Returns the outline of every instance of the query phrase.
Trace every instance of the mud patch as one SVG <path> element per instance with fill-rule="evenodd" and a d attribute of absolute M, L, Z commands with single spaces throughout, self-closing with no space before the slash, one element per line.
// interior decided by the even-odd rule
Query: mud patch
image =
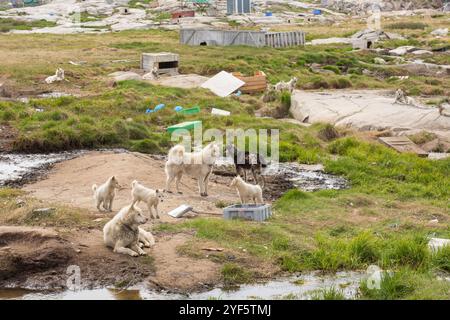
<path fill-rule="evenodd" d="M 322 169 L 315 168 L 307 169 L 302 165 L 295 163 L 280 163 L 268 167 L 264 174 L 276 178 L 277 181 L 287 180 L 295 187 L 305 191 L 332 190 L 341 190 L 349 187 L 348 181 L 344 178 L 322 172 Z"/>
<path fill-rule="evenodd" d="M 0 186 L 10 186 L 17 187 L 36 180 L 46 174 L 48 171 L 55 163 L 75 158 L 83 153 L 81 150 L 76 152 L 69 152 L 46 154 L 0 154 Z"/>
<path fill-rule="evenodd" d="M 155 263 L 157 266 L 156 274 L 148 279 L 150 285 L 158 289 L 165 289 L 170 288 L 171 292 L 187 292 L 195 290 L 204 290 L 211 287 L 220 281 L 220 265 L 206 259 L 196 259 L 178 254 L 177 249 L 193 237 L 186 234 L 176 234 L 176 235 L 159 238 L 159 242 L 152 250 L 152 254 L 155 259 Z"/>
<path fill-rule="evenodd" d="M 3 152 L 10 152 L 12 149 L 12 145 L 18 134 L 17 130 L 7 124 L 0 124 L 0 153 Z"/>
<path fill-rule="evenodd" d="M 69 243 L 58 236 L 58 234 L 47 230 L 36 228 L 12 227 L 0 227 L 0 283 L 7 282 L 12 279 L 16 282 L 23 282 L 32 274 L 48 271 L 57 272 L 62 267 L 66 266 L 76 253 L 71 247 Z"/>
<path fill-rule="evenodd" d="M 0 227 L 0 288 L 23 288 L 37 290 L 66 290 L 68 277 L 72 274 L 67 271 L 69 266 L 79 267 L 81 278 L 81 289 L 90 289 L 108 286 L 124 288 L 141 283 L 145 278 L 154 273 L 153 257 L 149 256 L 140 257 L 136 259 L 115 253 L 103 245 L 103 233 L 99 230 L 82 230 L 72 233 L 67 230 L 61 230 L 61 234 L 49 229 L 25 227 Z"/>
<path fill-rule="evenodd" d="M 296 163 L 273 163 L 263 170 L 263 174 L 265 178 L 266 184 L 264 191 L 264 199 L 273 201 L 281 197 L 288 190 L 296 188 L 306 191 L 331 190 L 339 190 L 349 188 L 349 183 L 345 178 L 325 173 L 324 174 L 322 165 L 303 165 Z M 236 172 L 231 160 L 225 158 L 220 160 L 214 170 L 216 177 L 226 177 L 235 176 Z M 248 181 L 253 182 L 253 178 L 251 174 L 247 174 Z M 221 178 L 213 178 L 217 181 Z"/>

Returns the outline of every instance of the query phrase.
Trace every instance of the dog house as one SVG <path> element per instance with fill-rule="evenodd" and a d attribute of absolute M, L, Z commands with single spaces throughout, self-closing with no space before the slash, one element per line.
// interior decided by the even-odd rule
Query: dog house
<path fill-rule="evenodd" d="M 371 49 L 373 44 L 372 40 L 364 39 L 357 39 L 352 42 L 353 49 L 357 49 L 364 50 Z"/>
<path fill-rule="evenodd" d="M 157 74 L 167 74 L 174 75 L 178 74 L 179 56 L 180 55 L 172 53 L 164 52 L 158 53 L 143 53 L 141 59 L 141 69 L 148 72 L 154 71 Z"/>

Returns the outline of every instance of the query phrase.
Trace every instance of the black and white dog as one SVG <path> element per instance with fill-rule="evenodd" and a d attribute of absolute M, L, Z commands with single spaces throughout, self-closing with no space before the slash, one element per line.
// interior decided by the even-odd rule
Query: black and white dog
<path fill-rule="evenodd" d="M 253 154 L 249 152 L 237 150 L 237 148 L 232 144 L 228 144 L 226 148 L 228 156 L 232 157 L 236 169 L 236 173 L 240 176 L 243 171 L 243 176 L 245 181 L 247 181 L 247 176 L 246 171 L 251 170 L 255 183 L 258 184 L 259 182 L 257 175 L 261 178 L 262 182 L 262 187 L 265 188 L 265 180 L 262 174 L 262 168 L 267 167 L 267 163 L 265 159 L 262 155 L 258 154 Z"/>

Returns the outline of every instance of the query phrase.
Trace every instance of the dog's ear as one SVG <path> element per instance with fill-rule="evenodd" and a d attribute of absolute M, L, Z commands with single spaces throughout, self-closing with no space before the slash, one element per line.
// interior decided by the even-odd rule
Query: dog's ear
<path fill-rule="evenodd" d="M 160 193 L 159 189 L 156 189 L 156 193 L 159 194 Z"/>
<path fill-rule="evenodd" d="M 115 181 L 117 179 L 115 178 L 117 177 L 113 176 L 112 175 L 111 180 Z"/>

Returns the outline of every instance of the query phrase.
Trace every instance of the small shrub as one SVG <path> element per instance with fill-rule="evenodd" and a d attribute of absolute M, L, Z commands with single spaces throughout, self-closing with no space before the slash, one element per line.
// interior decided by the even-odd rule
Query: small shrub
<path fill-rule="evenodd" d="M 416 286 L 416 282 L 411 272 L 406 270 L 402 270 L 397 272 L 393 273 L 384 272 L 381 277 L 380 288 L 369 288 L 367 285 L 367 281 L 362 281 L 360 285 L 360 290 L 363 298 L 375 299 L 380 300 L 388 300 L 401 299 L 415 291 Z"/>
<path fill-rule="evenodd" d="M 379 248 L 377 243 L 377 239 L 368 233 L 361 233 L 355 238 L 350 242 L 350 253 L 352 257 L 353 257 L 360 263 L 367 265 L 377 262 L 380 256 Z"/>
<path fill-rule="evenodd" d="M 437 138 L 436 134 L 424 131 L 408 136 L 414 143 L 419 145 L 424 144 L 433 140 Z"/>
<path fill-rule="evenodd" d="M 345 296 L 342 290 L 338 289 L 334 287 L 329 287 L 331 288 L 327 288 L 315 291 L 311 294 L 311 299 L 316 300 L 345 300 Z"/>
<path fill-rule="evenodd" d="M 329 66 L 324 66 L 323 69 L 326 70 L 332 71 L 336 74 L 341 74 L 341 72 L 339 68 L 335 66 L 327 65 Z"/>
<path fill-rule="evenodd" d="M 333 154 L 341 155 L 345 155 L 349 149 L 357 147 L 360 143 L 353 138 L 344 138 L 335 141 L 328 146 L 328 151 Z"/>
<path fill-rule="evenodd" d="M 330 124 L 326 124 L 319 130 L 318 135 L 318 136 L 321 140 L 326 141 L 330 141 L 335 139 L 339 137 L 339 133 L 334 126 L 335 125 Z"/>
<path fill-rule="evenodd" d="M 225 286 L 232 286 L 240 284 L 247 283 L 251 280 L 251 273 L 238 265 L 233 263 L 225 263 L 223 267 L 222 268 L 221 272 Z"/>
<path fill-rule="evenodd" d="M 434 267 L 442 271 L 449 272 L 450 274 L 450 246 L 443 246 L 445 247 L 441 248 L 436 252 L 432 254 L 432 258 L 431 260 Z"/>
<path fill-rule="evenodd" d="M 423 30 L 427 28 L 428 26 L 427 24 L 418 22 L 397 22 L 399 23 L 395 23 L 387 25 L 386 28 L 391 29 L 406 29 L 419 30 L 417 29 Z"/>
<path fill-rule="evenodd" d="M 425 237 L 419 236 L 413 237 L 405 237 L 398 240 L 392 241 L 390 244 L 391 247 L 387 249 L 386 255 L 384 258 L 384 264 L 388 265 L 399 266 L 408 266 L 415 269 L 423 267 L 428 260 L 429 256 L 429 252 L 427 247 L 427 243 Z"/>
<path fill-rule="evenodd" d="M 159 154 L 163 153 L 163 151 L 159 144 L 154 141 L 150 139 L 145 139 L 136 142 L 132 144 L 131 149 L 133 151 L 144 153 L 153 154 Z"/>

